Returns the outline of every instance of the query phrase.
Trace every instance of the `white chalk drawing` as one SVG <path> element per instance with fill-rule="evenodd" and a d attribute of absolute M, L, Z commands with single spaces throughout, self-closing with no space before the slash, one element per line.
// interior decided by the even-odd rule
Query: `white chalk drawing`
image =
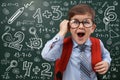
<path fill-rule="evenodd" d="M 96 24 L 100 24 L 102 21 L 98 15 L 96 15 L 95 22 Z"/>
<path fill-rule="evenodd" d="M 5 74 L 1 75 L 3 79 L 10 79 L 9 72 L 5 72 L 3 73 Z"/>
<path fill-rule="evenodd" d="M 45 36 L 43 36 L 47 39 L 50 39 L 51 37 L 51 35 L 49 34 L 45 34 Z"/>
<path fill-rule="evenodd" d="M 87 3 L 88 4 L 93 2 L 93 0 L 80 0 L 79 3 Z"/>
<path fill-rule="evenodd" d="M 11 3 L 4 3 L 6 2 L 2 3 L 1 7 L 11 7 L 9 6 L 18 7 L 19 5 L 20 4 L 16 2 L 14 3 L 9 2 Z"/>
<path fill-rule="evenodd" d="M 24 11 L 24 7 L 19 8 L 10 18 L 9 17 L 8 24 L 12 24 L 23 12 Z"/>
<path fill-rule="evenodd" d="M 4 57 L 5 55 L 5 59 L 9 58 L 10 57 L 10 53 L 9 52 L 5 52 Z"/>
<path fill-rule="evenodd" d="M 70 1 L 70 5 L 76 5 L 78 2 L 74 0 L 72 1 Z M 80 1 L 80 3 L 81 3 L 81 2 Z"/>
<path fill-rule="evenodd" d="M 42 63 L 42 67 L 46 69 L 43 69 L 41 72 L 41 76 L 53 77 L 52 76 L 53 72 L 50 71 L 51 67 L 52 66 L 48 63 Z"/>
<path fill-rule="evenodd" d="M 29 42 L 26 42 L 26 45 L 32 49 L 38 49 L 42 48 L 42 39 L 38 37 L 37 33 L 35 32 L 37 31 L 35 27 L 30 27 L 29 31 L 30 33 L 31 34 L 35 36 L 35 38 L 30 38 L 29 41 L 31 42 L 27 43 Z"/>
<path fill-rule="evenodd" d="M 6 43 L 9 43 L 14 41 L 14 38 L 13 38 L 11 33 L 9 33 L 11 29 L 11 27 L 9 26 L 5 26 L 5 31 L 6 31 L 2 36 L 2 41 Z"/>
<path fill-rule="evenodd" d="M 41 71 L 40 70 L 39 66 L 34 66 L 36 67 L 31 70 L 34 72 L 35 75 L 39 74 L 37 73 Z"/>
<path fill-rule="evenodd" d="M 1 62 L 2 65 L 6 65 L 10 63 L 9 59 L 7 58 L 9 58 L 11 54 L 9 52 L 5 52 L 4 55 L 5 59 L 2 59 Z"/>
<path fill-rule="evenodd" d="M 117 1 L 113 1 L 113 5 L 116 6 L 118 6 L 118 2 Z"/>
<path fill-rule="evenodd" d="M 104 15 L 103 21 L 105 24 L 105 30 L 108 31 L 108 25 L 111 21 L 115 21 L 117 18 L 117 14 L 114 12 L 112 11 L 115 11 L 115 6 L 110 6 L 105 10 Z"/>
<path fill-rule="evenodd" d="M 110 70 L 113 72 L 118 72 L 118 71 L 117 67 L 114 66 L 113 68 L 112 66 Z"/>
<path fill-rule="evenodd" d="M 43 21 L 42 19 L 41 8 L 38 8 L 35 13 L 34 13 L 32 17 L 35 19 L 36 18 L 37 18 L 37 22 L 40 23 L 44 22 Z"/>
<path fill-rule="evenodd" d="M 11 28 L 8 26 L 5 28 L 6 32 L 2 35 L 2 40 L 9 45 L 6 46 L 12 48 L 13 48 L 20 51 L 23 45 L 19 43 L 22 43 L 24 39 L 25 36 L 23 32 L 19 31 L 17 31 L 14 35 L 14 36 L 13 38 L 11 33 L 9 33 Z"/>
<path fill-rule="evenodd" d="M 69 7 L 69 3 L 67 1 L 62 4 L 67 7 L 68 5 Z"/>
<path fill-rule="evenodd" d="M 52 19 L 55 20 L 60 20 L 62 16 L 62 13 L 59 9 L 60 6 L 51 6 L 51 7 L 53 10 L 53 15 Z M 58 16 L 54 16 L 54 14 L 56 15 Z"/>
<path fill-rule="evenodd" d="M 112 56 L 113 62 L 115 60 L 116 61 L 120 60 L 120 42 L 117 42 L 111 46 L 110 52 Z M 119 63 L 120 63 L 120 62 L 119 61 Z"/>
<path fill-rule="evenodd" d="M 29 30 L 30 34 L 34 35 L 36 39 L 38 36 L 36 32 L 37 32 L 37 31 L 35 27 L 30 27 Z"/>
<path fill-rule="evenodd" d="M 8 65 L 6 64 L 10 63 L 10 61 L 6 59 L 2 59 L 1 61 L 1 65 Z"/>
<path fill-rule="evenodd" d="M 42 60 L 38 57 L 40 56 L 38 56 L 34 58 L 34 62 L 40 62 Z"/>
<path fill-rule="evenodd" d="M 7 73 L 10 69 L 18 66 L 18 62 L 16 60 L 12 60 L 10 63 L 10 66 L 6 69 Z"/>
<path fill-rule="evenodd" d="M 20 69 L 15 67 L 15 68 L 12 69 L 12 73 L 16 74 L 20 74 Z"/>
<path fill-rule="evenodd" d="M 14 41 L 9 43 L 8 47 L 15 49 L 19 51 L 21 51 L 21 50 L 23 46 L 21 43 L 22 43 L 25 37 L 24 33 L 20 31 L 17 31 L 14 35 L 14 36 L 17 40 Z"/>
<path fill-rule="evenodd" d="M 117 14 L 114 12 L 111 11 L 115 11 L 115 6 L 110 6 L 105 10 L 104 15 L 104 17 L 109 21 L 115 21 L 117 18 Z"/>
<path fill-rule="evenodd" d="M 24 9 L 29 7 L 33 2 L 32 0 L 30 4 L 26 3 L 28 4 L 24 4 L 25 7 L 23 7 L 19 8 L 10 18 L 9 17 L 8 24 L 12 24 L 24 11 Z"/>
<path fill-rule="evenodd" d="M 17 28 L 19 26 L 29 25 L 33 26 L 35 22 L 34 20 L 24 20 L 22 21 L 17 21 L 16 24 Z"/>
<path fill-rule="evenodd" d="M 30 38 L 29 41 L 31 42 L 26 42 L 26 45 L 32 49 L 38 49 L 42 48 L 42 39 L 40 38 Z"/>
<path fill-rule="evenodd" d="M 118 38 L 120 35 L 118 33 L 111 29 L 110 31 L 109 29 L 109 37 L 107 41 L 107 44 L 110 45 L 113 43 L 112 38 Z"/>
<path fill-rule="evenodd" d="M 30 77 L 31 68 L 33 64 L 33 62 L 24 61 L 23 64 L 23 70 L 27 70 L 26 71 L 24 76 L 26 76 Z"/>
<path fill-rule="evenodd" d="M 120 36 L 118 33 L 111 29 L 110 31 L 109 29 L 110 38 L 115 38 Z"/>
<path fill-rule="evenodd" d="M 45 1 L 43 2 L 43 6 L 47 7 L 50 6 L 49 2 Z"/>
<path fill-rule="evenodd" d="M 24 4 L 24 7 L 27 8 L 31 6 L 34 2 L 34 1 L 29 2 L 31 3 Z"/>
<path fill-rule="evenodd" d="M 8 21 L 8 17 L 6 16 L 0 23 L 3 24 L 7 22 Z M 1 25 L 0 27 L 2 27 Z M 4 14 L 4 13 L 3 12 L 3 14 Z"/>
<path fill-rule="evenodd" d="M 34 5 L 32 5 L 28 8 L 31 12 L 32 11 L 36 10 Z M 28 12 L 28 14 L 29 14 L 29 13 Z"/>
<path fill-rule="evenodd" d="M 52 15 L 52 13 L 47 10 L 45 10 L 43 14 L 43 17 L 48 18 L 50 18 Z"/>
<path fill-rule="evenodd" d="M 53 27 L 49 28 L 45 27 L 43 28 L 39 28 L 39 32 L 42 33 L 43 32 L 48 33 L 51 32 L 49 33 L 54 33 L 58 31 L 60 29 Z"/>
<path fill-rule="evenodd" d="M 10 14 L 9 10 L 6 8 L 5 8 L 2 10 L 3 14 L 8 15 Z"/>
<path fill-rule="evenodd" d="M 19 79 L 24 80 L 32 80 L 30 79 L 37 80 L 52 80 L 53 78 L 53 71 L 55 63 L 53 62 L 48 63 L 42 59 L 41 55 L 41 51 L 43 47 L 44 43 L 54 36 L 59 30 L 59 24 L 63 19 L 67 19 L 69 9 L 74 5 L 76 5 L 80 3 L 87 3 L 91 5 L 97 12 L 95 18 L 95 22 L 98 27 L 96 28 L 94 36 L 97 37 L 101 38 L 110 52 L 111 58 L 112 56 L 112 61 L 111 66 L 107 74 L 103 75 L 102 79 L 107 80 L 114 80 L 118 79 L 119 75 L 120 63 L 120 43 L 119 39 L 120 35 L 119 33 L 120 29 L 119 25 L 120 21 L 119 16 L 118 18 L 119 13 L 118 11 L 119 5 L 118 1 L 110 0 L 112 1 L 107 1 L 80 0 L 66 1 L 62 0 L 60 1 L 54 0 L 56 1 L 49 0 L 51 1 L 43 0 L 44 1 L 38 0 L 32 0 L 27 2 L 25 1 L 15 1 L 13 0 L 13 2 L 9 2 L 5 1 L 1 2 L 1 11 L 2 11 L 0 15 L 1 17 L 0 23 L 1 33 L 1 41 L 2 45 L 0 45 L 1 48 L 2 46 L 3 51 L 1 51 L 1 57 L 0 68 L 2 65 L 1 75 L 0 75 L 3 80 Z M 22 67 L 18 66 L 22 64 Z"/>
<path fill-rule="evenodd" d="M 14 57 L 19 58 L 21 58 L 32 57 L 32 55 L 29 51 L 29 53 L 21 52 L 15 52 L 14 55 Z"/>
<path fill-rule="evenodd" d="M 104 5 L 108 5 L 106 4 L 109 2 L 105 1 L 102 6 L 98 9 L 98 13 L 103 14 L 103 10 L 102 9 L 106 6 Z"/>
<path fill-rule="evenodd" d="M 110 75 L 103 75 L 103 79 L 107 79 L 105 80 L 110 79 L 113 77 Z"/>

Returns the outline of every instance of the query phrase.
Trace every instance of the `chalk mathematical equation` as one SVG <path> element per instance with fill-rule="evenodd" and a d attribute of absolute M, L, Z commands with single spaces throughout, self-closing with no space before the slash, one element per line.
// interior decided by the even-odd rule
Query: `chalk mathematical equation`
<path fill-rule="evenodd" d="M 74 5 L 76 5 L 80 3 L 86 3 L 91 5 L 95 10 L 96 11 L 95 22 L 97 26 L 97 27 L 94 34 L 93 32 L 93 36 L 98 37 L 102 40 L 105 45 L 105 47 L 109 50 L 111 54 L 112 60 L 111 66 L 107 74 L 106 74 L 102 76 L 103 80 L 116 80 L 120 78 L 119 74 L 120 68 L 120 29 L 119 25 L 120 21 L 119 15 L 120 11 L 119 9 L 120 5 L 120 1 L 116 0 L 110 0 L 112 1 L 107 0 L 103 1 L 95 0 L 72 0 L 68 1 L 64 0 L 34 0 L 17 0 L 19 1 L 13 0 L 1 0 L 0 5 L 0 11 L 1 9 L 0 17 L 1 15 L 0 22 L 0 45 L 0 54 L 1 52 L 0 59 L 0 66 L 2 71 L 0 71 L 0 79 L 3 80 L 10 80 L 23 79 L 28 80 L 26 79 L 32 80 L 30 79 L 45 80 L 53 80 L 54 73 L 54 62 L 47 62 L 41 58 L 41 51 L 45 43 L 55 35 L 59 30 L 59 23 L 64 19 L 68 19 L 68 10 Z"/>

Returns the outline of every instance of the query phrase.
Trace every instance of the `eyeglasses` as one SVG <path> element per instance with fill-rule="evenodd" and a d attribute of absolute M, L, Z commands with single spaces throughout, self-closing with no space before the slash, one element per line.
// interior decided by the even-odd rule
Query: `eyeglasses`
<path fill-rule="evenodd" d="M 75 28 L 79 27 L 80 23 L 82 23 L 84 27 L 89 28 L 90 26 L 91 28 L 94 23 L 92 19 L 88 18 L 87 18 L 85 19 L 81 22 L 79 20 L 75 19 L 70 20 L 69 23 L 69 24 L 71 28 Z"/>

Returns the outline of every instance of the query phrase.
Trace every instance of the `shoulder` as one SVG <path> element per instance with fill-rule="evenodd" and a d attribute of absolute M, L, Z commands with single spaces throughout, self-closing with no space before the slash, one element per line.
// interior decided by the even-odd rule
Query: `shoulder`
<path fill-rule="evenodd" d="M 98 38 L 94 37 L 90 37 L 91 43 L 94 44 L 98 44 L 103 47 L 104 45 L 102 41 Z"/>
<path fill-rule="evenodd" d="M 92 45 L 98 46 L 101 45 L 101 40 L 98 38 L 94 37 L 90 37 L 90 42 L 91 40 Z"/>
<path fill-rule="evenodd" d="M 90 37 L 90 40 L 101 40 L 99 38 L 95 37 Z"/>

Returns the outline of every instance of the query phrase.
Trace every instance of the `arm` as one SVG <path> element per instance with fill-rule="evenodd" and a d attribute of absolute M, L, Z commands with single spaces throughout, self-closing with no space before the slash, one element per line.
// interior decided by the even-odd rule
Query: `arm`
<path fill-rule="evenodd" d="M 60 58 L 62 49 L 64 36 L 65 36 L 68 31 L 68 26 L 67 28 L 68 20 L 63 20 L 60 24 L 60 30 L 56 36 L 52 39 L 46 43 L 43 49 L 41 54 L 44 59 L 48 61 L 55 61 L 56 59 Z"/>
<path fill-rule="evenodd" d="M 111 60 L 110 54 L 106 48 L 104 46 L 101 40 L 100 42 L 102 53 L 102 57 L 103 61 L 100 62 L 95 65 L 95 69 L 97 73 L 98 72 L 100 74 L 105 74 L 108 70 L 110 66 Z"/>
<path fill-rule="evenodd" d="M 54 38 L 47 42 L 44 47 L 41 54 L 43 59 L 47 60 L 48 61 L 54 61 L 58 58 L 60 57 L 62 49 L 63 39 L 65 38 L 61 37 L 58 33 Z"/>

